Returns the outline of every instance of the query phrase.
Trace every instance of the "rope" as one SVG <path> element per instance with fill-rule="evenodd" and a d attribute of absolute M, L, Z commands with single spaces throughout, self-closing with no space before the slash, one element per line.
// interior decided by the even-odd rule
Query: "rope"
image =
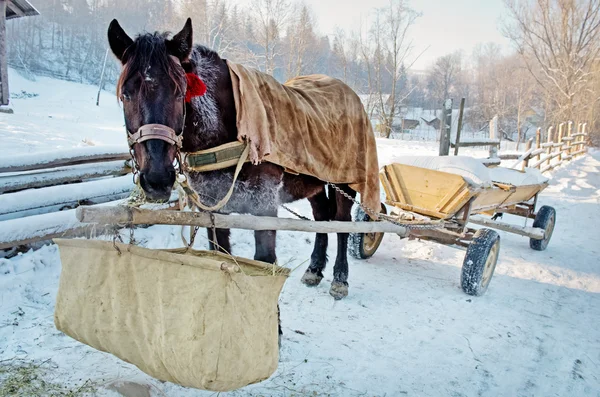
<path fill-rule="evenodd" d="M 440 229 L 445 227 L 445 223 L 442 221 L 424 223 L 420 222 L 417 223 L 413 222 L 403 222 L 395 220 L 388 216 L 383 216 L 383 215 L 364 205 L 337 186 L 336 184 L 328 182 L 327 185 L 330 186 L 343 196 L 357 205 L 370 216 L 374 219 L 380 218 L 390 223 L 403 227 L 407 229 L 412 230 Z"/>
<path fill-rule="evenodd" d="M 250 145 L 247 145 L 238 161 L 234 174 L 232 183 L 226 195 L 218 202 L 213 206 L 208 206 L 202 203 L 197 193 L 189 184 L 186 176 L 182 181 L 178 182 L 193 205 L 204 211 L 209 212 L 217 211 L 226 205 L 232 196 L 237 179 L 242 168 L 249 154 Z"/>

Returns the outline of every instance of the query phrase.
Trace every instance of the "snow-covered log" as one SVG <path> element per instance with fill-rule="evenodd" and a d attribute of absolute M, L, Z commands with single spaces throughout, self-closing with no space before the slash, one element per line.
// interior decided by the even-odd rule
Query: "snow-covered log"
<path fill-rule="evenodd" d="M 58 211 L 64 208 L 73 208 L 81 203 L 96 204 L 116 200 L 128 196 L 134 186 L 131 175 L 122 177 L 102 179 L 94 181 L 35 189 L 26 190 L 14 193 L 0 195 L 0 221 Z"/>
<path fill-rule="evenodd" d="M 3 156 L 0 160 L 0 173 L 29 171 L 57 167 L 70 166 L 79 164 L 94 163 L 107 161 L 126 160 L 131 158 L 127 148 L 120 145 L 112 146 L 93 146 L 83 147 L 65 150 L 57 150 L 46 152 L 40 152 L 32 154 L 16 155 Z"/>
<path fill-rule="evenodd" d="M 121 176 L 131 172 L 131 168 L 122 160 L 89 164 L 85 164 L 32 171 L 17 173 L 8 173 L 0 174 L 0 193 L 11 192 L 15 192 L 27 189 L 44 187 L 76 182 L 80 182 L 95 178 L 99 178 L 109 176 Z"/>

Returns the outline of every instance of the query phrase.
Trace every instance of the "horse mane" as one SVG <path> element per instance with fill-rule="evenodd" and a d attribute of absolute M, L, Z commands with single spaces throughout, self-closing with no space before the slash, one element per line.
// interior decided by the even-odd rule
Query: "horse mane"
<path fill-rule="evenodd" d="M 144 92 L 148 83 L 144 76 L 146 70 L 151 66 L 157 68 L 171 79 L 175 85 L 175 90 L 181 92 L 185 84 L 185 76 L 181 66 L 171 57 L 167 50 L 166 41 L 169 35 L 169 32 L 160 33 L 155 31 L 154 33 L 144 33 L 137 36 L 134 42 L 125 52 L 123 56 L 123 69 L 117 84 L 117 98 L 121 98 L 123 88 L 126 82 L 135 75 L 139 75 L 141 79 L 141 92 Z"/>

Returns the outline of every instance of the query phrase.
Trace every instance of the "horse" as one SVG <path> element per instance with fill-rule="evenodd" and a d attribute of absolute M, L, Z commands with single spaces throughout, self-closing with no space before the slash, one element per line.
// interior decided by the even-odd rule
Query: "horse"
<path fill-rule="evenodd" d="M 202 45 L 193 45 L 192 20 L 188 18 L 182 30 L 171 37 L 167 32 L 142 33 L 131 39 L 115 19 L 108 27 L 108 39 L 111 50 L 122 66 L 117 86 L 117 97 L 123 108 L 126 128 L 138 174 L 138 182 L 149 200 L 163 202 L 169 199 L 177 174 L 175 166 L 180 144 L 182 153 L 189 153 L 216 147 L 237 140 L 236 110 L 231 78 L 226 61 L 214 51 Z M 350 221 L 353 203 L 342 192 L 354 198 L 357 193 L 346 184 L 338 185 L 339 191 L 313 176 L 288 173 L 281 166 L 267 162 L 257 164 L 246 163 L 241 168 L 228 203 L 217 212 L 225 214 L 235 213 L 277 217 L 279 205 L 308 198 L 315 221 Z M 214 203 L 226 195 L 234 178 L 234 166 L 225 169 L 202 172 L 185 171 L 190 184 L 204 203 Z M 337 233 L 338 244 L 330 293 L 337 301 L 348 295 L 347 233 Z M 301 280 L 306 286 L 317 286 L 321 282 L 327 261 L 328 235 L 317 232 L 309 265 Z M 255 231 L 255 260 L 276 263 L 276 231 Z M 231 253 L 230 229 L 216 229 L 214 236 L 209 228 L 210 249 Z M 206 87 L 205 94 L 186 101 L 187 80 L 186 73 L 192 73 L 200 78 Z M 140 131 L 147 132 L 147 128 L 155 128 L 156 135 L 148 135 L 142 140 Z"/>

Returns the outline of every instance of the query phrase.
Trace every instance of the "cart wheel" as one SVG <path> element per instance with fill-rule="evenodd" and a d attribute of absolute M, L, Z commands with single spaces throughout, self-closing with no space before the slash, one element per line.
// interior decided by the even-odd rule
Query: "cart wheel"
<path fill-rule="evenodd" d="M 546 249 L 549 242 L 552 236 L 555 224 L 556 216 L 556 212 L 554 208 L 550 206 L 542 206 L 538 212 L 533 223 L 533 227 L 543 229 L 545 232 L 545 238 L 541 240 L 530 239 L 530 247 L 535 250 L 542 251 Z"/>
<path fill-rule="evenodd" d="M 462 267 L 461 278 L 461 286 L 464 292 L 469 295 L 479 296 L 485 293 L 491 280 L 493 274 L 497 263 L 500 246 L 500 236 L 495 231 L 488 229 L 480 229 L 475 234 L 467 250 Z"/>
<path fill-rule="evenodd" d="M 350 233 L 348 241 L 348 250 L 351 256 L 358 259 L 367 259 L 374 255 L 382 240 L 385 233 Z M 357 206 L 354 211 L 353 218 L 355 222 L 365 222 L 372 221 L 370 217 L 361 208 Z M 382 204 L 381 213 L 387 214 L 386 207 Z"/>

